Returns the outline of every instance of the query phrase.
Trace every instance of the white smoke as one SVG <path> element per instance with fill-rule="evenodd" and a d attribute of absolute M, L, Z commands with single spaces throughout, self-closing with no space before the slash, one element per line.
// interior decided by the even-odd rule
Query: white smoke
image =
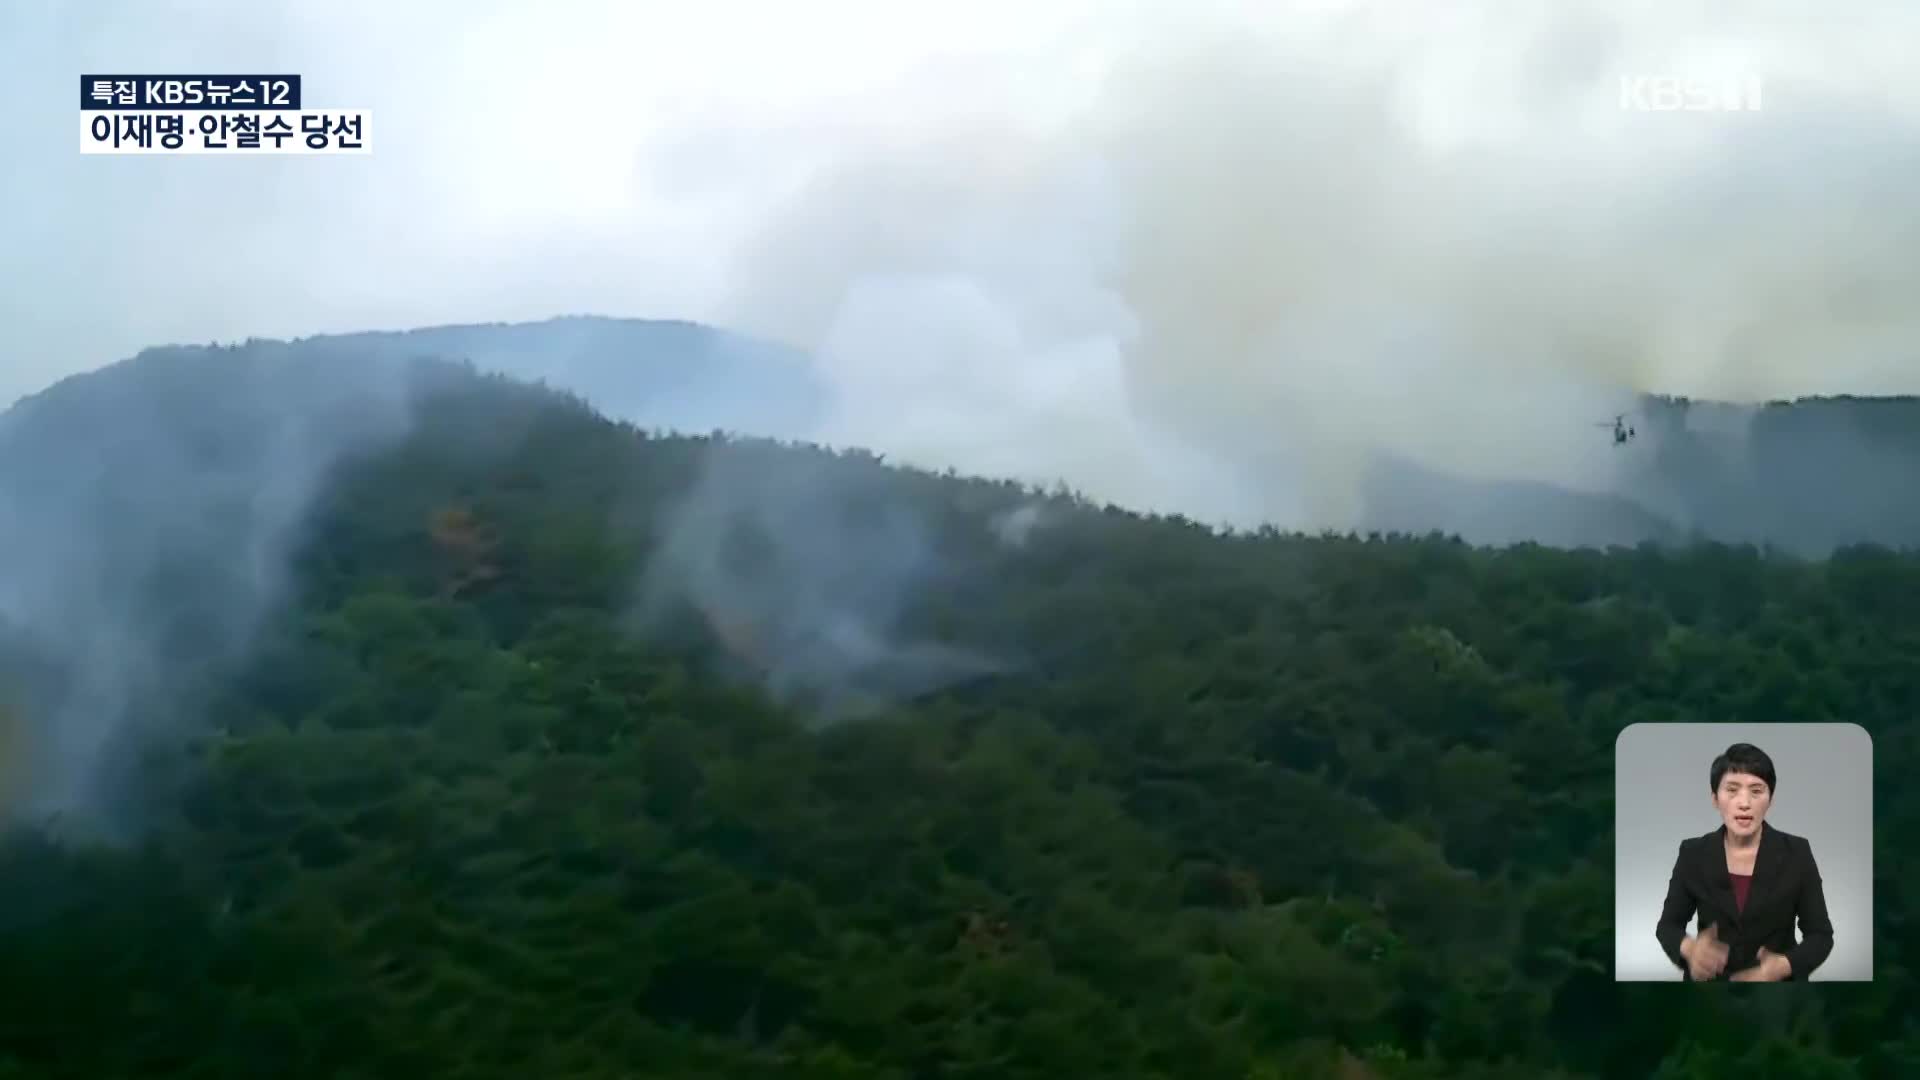
<path fill-rule="evenodd" d="M 1734 23 L 1721 6 L 1483 3 L 1295 5 L 1256 16 L 1107 12 L 1005 65 L 948 64 L 841 108 L 786 202 L 740 256 L 726 322 L 812 350 L 839 403 L 821 437 L 882 448 L 904 461 L 1076 486 L 1094 497 L 1216 520 L 1343 528 L 1360 519 L 1367 468 L 1384 454 L 1443 471 L 1607 491 L 1622 460 L 1596 426 L 1651 392 L 1746 401 L 1818 392 L 1914 389 L 1920 264 L 1907 255 L 1920 231 L 1914 81 L 1872 83 L 1866 72 L 1895 73 L 1883 38 L 1916 18 L 1895 7 L 1807 38 L 1800 5 L 1758 5 Z M 1764 79 L 1760 113 L 1644 113 L 1621 108 L 1620 78 L 1644 73 Z"/>
<path fill-rule="evenodd" d="M 144 809 L 126 771 L 146 749 L 194 729 L 196 690 L 247 654 L 257 628 L 288 587 L 290 560 L 314 503 L 336 466 L 405 435 L 413 422 L 412 396 L 401 365 L 264 343 L 241 350 L 157 349 L 106 373 L 76 377 L 0 415 L 0 631 L 6 665 L 0 676 L 0 821 L 54 818 L 108 835 L 139 827 Z"/>
<path fill-rule="evenodd" d="M 1032 501 L 995 515 L 990 520 L 990 527 L 1002 544 L 1014 548 L 1025 547 L 1029 539 L 1047 520 L 1047 509 L 1045 504 Z"/>
<path fill-rule="evenodd" d="M 908 626 L 911 606 L 937 587 L 951 571 L 927 519 L 899 492 L 895 477 L 873 461 L 848 465 L 826 456 L 765 444 L 716 442 L 708 445 L 690 489 L 661 516 L 662 531 L 637 591 L 635 617 L 639 629 L 656 633 L 690 608 L 721 647 L 776 699 L 819 707 L 821 716 L 845 716 L 999 671 L 1000 660 L 940 642 Z"/>

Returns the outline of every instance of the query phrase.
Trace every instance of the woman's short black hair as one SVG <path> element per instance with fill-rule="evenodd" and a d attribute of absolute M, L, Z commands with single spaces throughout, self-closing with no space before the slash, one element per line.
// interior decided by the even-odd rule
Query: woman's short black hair
<path fill-rule="evenodd" d="M 1723 777 L 1729 773 L 1753 775 L 1765 782 L 1770 794 L 1777 790 L 1775 769 L 1771 758 L 1758 747 L 1747 743 L 1738 743 L 1731 746 L 1714 760 L 1711 768 L 1710 791 L 1717 791 Z"/>

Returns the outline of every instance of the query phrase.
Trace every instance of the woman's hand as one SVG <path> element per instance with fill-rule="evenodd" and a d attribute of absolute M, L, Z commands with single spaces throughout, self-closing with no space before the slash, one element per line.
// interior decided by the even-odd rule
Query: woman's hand
<path fill-rule="evenodd" d="M 1791 965 L 1784 955 L 1772 952 L 1764 947 L 1758 949 L 1758 958 L 1755 965 L 1732 975 L 1729 981 L 1783 981 L 1791 976 Z"/>
<path fill-rule="evenodd" d="M 1688 962 L 1689 974 L 1692 981 L 1707 981 L 1716 978 L 1724 968 L 1727 959 L 1728 947 L 1717 940 L 1717 927 L 1710 926 L 1697 936 L 1683 940 L 1679 948 L 1683 956 Z"/>

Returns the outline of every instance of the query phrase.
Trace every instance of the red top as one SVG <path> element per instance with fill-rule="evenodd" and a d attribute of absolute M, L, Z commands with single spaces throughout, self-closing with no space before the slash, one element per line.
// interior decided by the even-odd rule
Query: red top
<path fill-rule="evenodd" d="M 1751 875 L 1730 874 L 1731 882 L 1736 902 L 1737 908 L 1743 912 L 1751 883 Z"/>

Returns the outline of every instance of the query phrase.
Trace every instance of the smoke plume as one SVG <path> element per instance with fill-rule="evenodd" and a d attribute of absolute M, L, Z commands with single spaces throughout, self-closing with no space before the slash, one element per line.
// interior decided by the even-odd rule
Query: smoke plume
<path fill-rule="evenodd" d="M 899 492 L 897 479 L 873 460 L 852 463 L 763 443 L 717 442 L 709 445 L 693 487 L 663 515 L 662 533 L 647 568 L 637 615 L 643 630 L 654 630 L 689 610 L 750 677 L 779 701 L 815 707 L 819 716 L 844 716 L 1001 670 L 997 659 L 945 643 L 914 627 L 912 606 L 950 584 L 954 570 L 927 520 Z"/>
<path fill-rule="evenodd" d="M 1881 38 L 1916 18 L 1890 6 L 1846 28 L 1804 26 L 1790 5 L 1753 5 L 1734 26 L 1723 6 L 1473 1 L 1464 4 L 1316 3 L 1053 9 L 1016 45 L 947 56 L 869 92 L 768 111 L 699 112 L 699 132 L 663 143 L 662 189 L 697 171 L 713 186 L 781 193 L 734 254 L 721 324 L 798 346 L 829 393 L 812 438 L 884 451 L 896 461 L 1072 487 L 1098 500 L 1240 526 L 1449 528 L 1494 541 L 1621 542 L 1733 519 L 1642 486 L 1669 439 L 1686 438 L 1739 459 L 1754 410 L 1738 405 L 1678 426 L 1638 422 L 1642 394 L 1674 394 L 1746 403 L 1806 393 L 1911 389 L 1920 265 L 1906 254 L 1920 231 L 1916 83 L 1901 72 Z M 925 546 L 890 522 L 819 524 L 828 484 L 718 468 L 678 520 L 664 560 L 739 654 L 756 657 L 777 686 L 895 655 L 878 646 Z M 1622 78 L 1762 79 L 1762 111 L 1649 113 L 1622 107 Z M 766 552 L 727 564 L 725 535 L 741 521 L 772 537 Z M 1621 448 L 1606 429 L 1619 413 L 1642 434 Z M 836 637 L 851 603 L 872 636 Z M 993 524 L 1015 546 L 1027 531 L 1012 515 Z"/>
<path fill-rule="evenodd" d="M 133 766 L 145 750 L 192 725 L 200 692 L 243 655 L 256 627 L 286 587 L 291 552 L 319 489 L 335 465 L 402 436 L 411 422 L 408 385 L 399 367 L 280 345 L 258 345 L 243 350 L 157 349 L 106 372 L 72 378 L 0 415 L 0 640 L 6 670 L 0 671 L 1 819 L 61 819 L 70 825 L 111 835 L 137 826 L 141 810 Z"/>
<path fill-rule="evenodd" d="M 1910 10 L 1871 4 L 1856 22 L 1807 25 L 1797 5 L 1545 5 L 1485 0 L 1447 6 L 1380 3 L 1257 5 L 1258 17 L 1182 8 L 1178 19 L 1127 5 L 1107 9 L 1018 56 L 935 66 L 815 122 L 823 141 L 792 165 L 790 194 L 738 257 L 724 321 L 810 350 L 837 403 L 818 435 L 927 465 L 1071 484 L 1097 498 L 1219 521 L 1312 528 L 1357 526 L 1391 508 L 1369 504 L 1368 479 L 1384 460 L 1446 473 L 1609 493 L 1623 487 L 1634 463 L 1595 428 L 1654 392 L 1744 402 L 1814 393 L 1913 390 L 1920 217 L 1915 81 L 1895 67 L 1885 41 L 1916 21 Z M 1621 107 L 1621 77 L 1762 78 L 1762 111 L 1647 113 Z"/>

